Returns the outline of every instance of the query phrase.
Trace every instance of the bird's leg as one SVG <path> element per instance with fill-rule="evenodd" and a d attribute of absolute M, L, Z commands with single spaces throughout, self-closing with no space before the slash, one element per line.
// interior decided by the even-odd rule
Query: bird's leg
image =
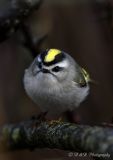
<path fill-rule="evenodd" d="M 37 116 L 37 120 L 41 121 L 45 121 L 46 120 L 46 116 L 48 112 L 46 111 L 47 112 L 42 112 Z"/>
<path fill-rule="evenodd" d="M 31 120 L 35 120 L 33 121 L 38 120 L 40 122 L 44 121 L 45 119 L 46 121 L 45 115 L 46 117 L 47 112 L 42 112 L 37 116 L 33 115 L 31 118 Z"/>
<path fill-rule="evenodd" d="M 69 121 L 69 122 L 73 123 L 80 124 L 81 120 L 81 118 L 79 114 L 74 111 L 67 111 L 66 114 L 67 118 Z"/>

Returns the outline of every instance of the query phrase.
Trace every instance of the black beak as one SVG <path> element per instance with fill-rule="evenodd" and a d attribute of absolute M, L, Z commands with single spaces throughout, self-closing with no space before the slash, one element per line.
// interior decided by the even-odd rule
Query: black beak
<path fill-rule="evenodd" d="M 49 73 L 51 72 L 47 69 L 42 68 L 44 69 L 40 70 L 44 73 Z"/>

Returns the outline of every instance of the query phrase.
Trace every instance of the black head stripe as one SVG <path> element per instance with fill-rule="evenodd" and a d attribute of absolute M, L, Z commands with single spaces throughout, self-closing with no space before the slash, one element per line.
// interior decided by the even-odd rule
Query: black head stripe
<path fill-rule="evenodd" d="M 40 56 L 42 60 L 43 63 L 45 58 L 45 57 L 47 54 L 49 49 L 48 49 L 44 51 L 40 54 Z"/>
<path fill-rule="evenodd" d="M 54 60 L 50 62 L 45 62 L 44 59 L 46 57 L 43 57 L 42 62 L 43 60 L 43 64 L 47 66 L 51 66 L 52 65 L 60 62 L 63 61 L 64 57 L 65 59 L 65 55 L 62 51 L 60 54 L 56 55 Z M 46 56 L 46 55 L 45 54 L 45 56 Z"/>

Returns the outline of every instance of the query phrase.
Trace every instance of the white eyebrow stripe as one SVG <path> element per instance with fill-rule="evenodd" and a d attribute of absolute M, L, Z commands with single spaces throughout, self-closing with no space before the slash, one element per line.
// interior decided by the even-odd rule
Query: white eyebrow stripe
<path fill-rule="evenodd" d="M 63 61 L 58 63 L 51 66 L 47 66 L 43 65 L 45 69 L 51 69 L 57 66 L 64 68 L 68 67 L 69 66 L 69 62 L 66 60 Z"/>
<path fill-rule="evenodd" d="M 64 67 L 68 67 L 69 66 L 69 62 L 66 60 L 63 61 L 56 64 L 55 65 L 55 66 Z"/>

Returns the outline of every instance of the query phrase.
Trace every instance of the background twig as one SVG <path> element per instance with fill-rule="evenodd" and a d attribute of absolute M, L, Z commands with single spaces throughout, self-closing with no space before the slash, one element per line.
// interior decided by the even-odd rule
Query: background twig
<path fill-rule="evenodd" d="M 40 5 L 42 2 L 42 0 L 30 0 L 32 1 L 26 0 L 7 0 L 5 1 L 0 3 L 0 36 L 1 34 L 0 38 L 0 42 L 2 42 L 14 34 L 23 22 L 25 21 L 26 17 L 28 17 L 34 10 L 38 9 Z"/>

